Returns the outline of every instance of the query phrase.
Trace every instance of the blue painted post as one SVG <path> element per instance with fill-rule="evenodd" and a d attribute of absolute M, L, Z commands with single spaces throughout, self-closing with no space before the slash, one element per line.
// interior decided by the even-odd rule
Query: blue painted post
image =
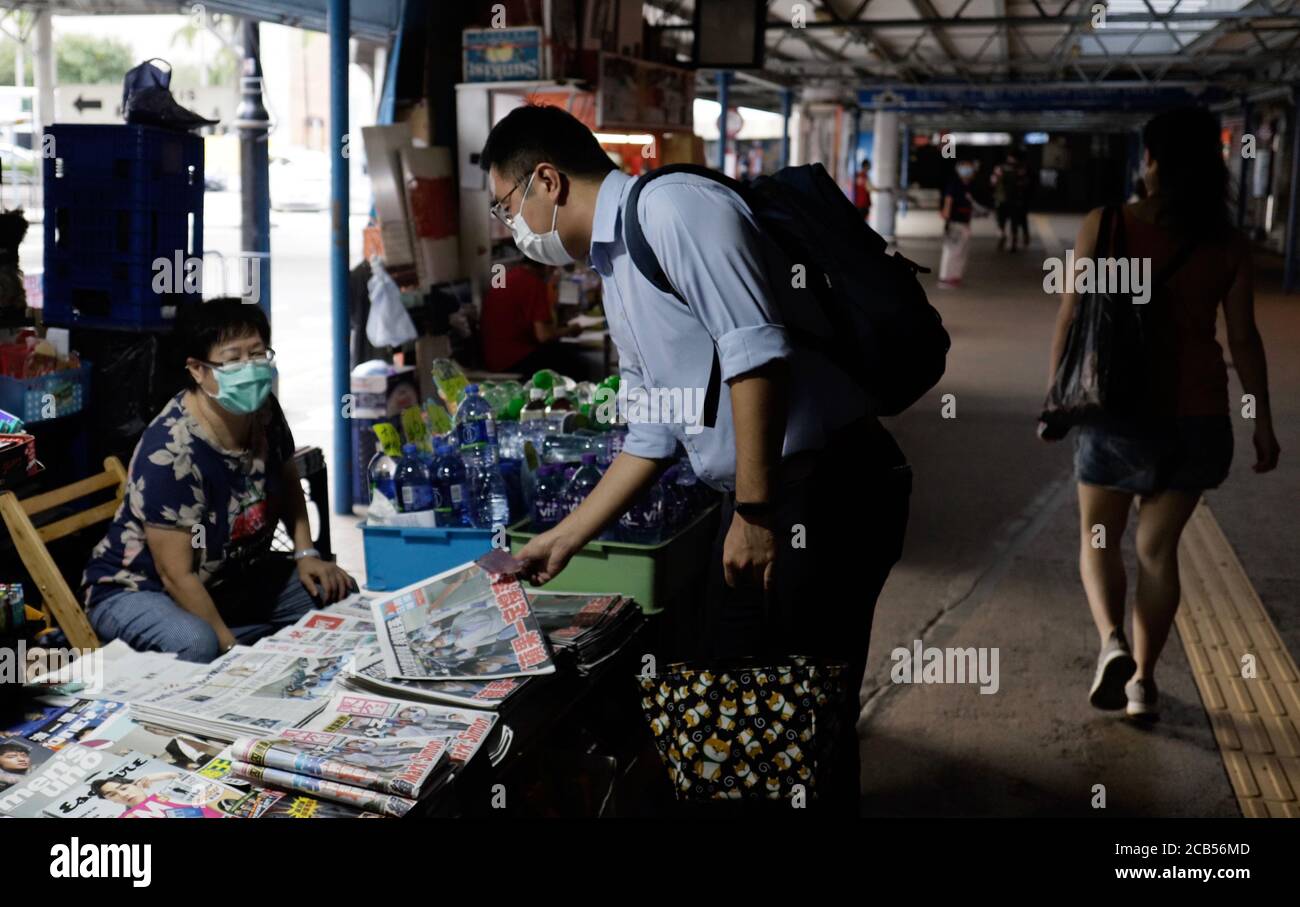
<path fill-rule="evenodd" d="M 271 322 L 270 205 L 268 139 L 270 121 L 263 102 L 263 79 L 260 61 L 260 30 L 257 20 L 245 19 L 241 24 L 242 63 L 241 88 L 241 103 L 235 116 L 240 139 L 241 200 L 241 250 L 248 258 L 249 275 L 240 274 L 240 280 L 252 278 L 251 268 L 257 268 L 256 294 L 245 302 L 258 304 Z"/>
<path fill-rule="evenodd" d="M 1243 149 L 1239 146 L 1232 151 L 1240 157 L 1240 168 L 1238 185 L 1237 226 L 1239 230 L 1244 230 L 1245 226 L 1250 188 L 1250 171 L 1252 158 L 1248 158 L 1241 154 Z M 1252 132 L 1252 108 L 1244 95 L 1241 100 L 1243 117 L 1243 135 L 1247 134 Z"/>
<path fill-rule="evenodd" d="M 902 143 L 900 165 L 900 188 L 898 209 L 901 214 L 906 214 L 908 210 L 908 199 L 907 192 L 909 185 L 910 150 L 912 146 L 912 133 L 909 125 L 904 124 L 902 133 Z"/>
<path fill-rule="evenodd" d="M 719 129 L 720 133 L 716 164 L 716 169 L 725 173 L 727 145 L 727 126 L 729 102 L 729 87 L 731 75 L 730 71 L 722 70 L 717 74 L 718 94 L 720 109 Z"/>
<path fill-rule="evenodd" d="M 1300 163 L 1300 85 L 1293 86 L 1291 121 L 1292 125 L 1291 154 L 1291 173 L 1288 210 L 1285 237 L 1285 258 L 1283 288 L 1288 293 L 1300 287 L 1297 258 L 1300 254 L 1300 238 L 1297 234 L 1300 223 Z"/>
<path fill-rule="evenodd" d="M 781 168 L 789 166 L 790 154 L 790 121 L 792 108 L 793 94 L 792 89 L 786 87 L 782 92 L 782 116 L 783 120 L 781 144 Z"/>
<path fill-rule="evenodd" d="M 333 347 L 334 473 L 334 511 L 340 514 L 350 514 L 353 506 L 351 475 L 353 456 L 349 422 L 344 416 L 342 402 L 350 390 L 348 293 L 349 287 L 349 161 L 343 154 L 348 131 L 348 88 L 350 0 L 329 0 L 327 24 L 330 52 L 331 211 L 332 217 L 331 284 Z"/>

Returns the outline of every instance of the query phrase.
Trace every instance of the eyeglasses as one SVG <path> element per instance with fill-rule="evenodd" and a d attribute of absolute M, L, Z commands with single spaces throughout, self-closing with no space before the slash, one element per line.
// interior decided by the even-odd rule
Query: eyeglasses
<path fill-rule="evenodd" d="M 516 183 L 512 189 L 503 197 L 493 203 L 490 207 L 490 213 L 507 227 L 512 228 L 515 215 L 511 214 L 506 211 L 506 206 L 510 198 L 520 187 L 523 183 Z"/>
<path fill-rule="evenodd" d="M 228 372 L 250 363 L 261 364 L 273 364 L 276 356 L 274 349 L 268 348 L 263 352 L 255 353 L 245 358 L 234 359 L 223 362 L 200 361 L 214 369 Z"/>

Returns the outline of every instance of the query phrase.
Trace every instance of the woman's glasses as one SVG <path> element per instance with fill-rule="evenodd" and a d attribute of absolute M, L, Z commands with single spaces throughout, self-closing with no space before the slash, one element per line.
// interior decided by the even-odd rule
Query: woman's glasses
<path fill-rule="evenodd" d="M 243 358 L 232 359 L 222 362 L 200 361 L 214 369 L 224 371 L 232 371 L 249 363 L 264 364 L 272 364 L 275 359 L 275 350 L 268 348 L 263 352 L 257 352 Z"/>

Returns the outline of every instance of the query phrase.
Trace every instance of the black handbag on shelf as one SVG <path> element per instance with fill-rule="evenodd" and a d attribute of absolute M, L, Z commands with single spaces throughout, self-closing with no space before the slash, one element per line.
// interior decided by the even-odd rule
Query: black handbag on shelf
<path fill-rule="evenodd" d="M 1149 381 L 1156 338 L 1164 332 L 1170 314 L 1167 304 L 1158 299 L 1159 290 L 1190 257 L 1194 245 L 1187 242 L 1153 280 L 1150 298 L 1146 304 L 1134 303 L 1131 293 L 1116 287 L 1099 288 L 1079 295 L 1062 356 L 1039 419 L 1044 423 L 1043 436 L 1050 439 L 1063 438 L 1072 426 L 1095 422 L 1131 422 L 1140 419 L 1153 402 Z M 1104 257 L 1127 258 L 1124 218 L 1117 207 L 1104 208 L 1093 255 L 1094 263 Z"/>
<path fill-rule="evenodd" d="M 824 665 L 793 655 L 787 664 L 774 666 L 740 665 L 713 668 L 683 664 L 670 664 L 662 674 L 641 676 L 642 708 L 678 800 L 790 799 L 802 790 L 809 801 L 816 797 L 819 769 L 825 766 L 838 733 L 843 692 L 843 664 Z"/>

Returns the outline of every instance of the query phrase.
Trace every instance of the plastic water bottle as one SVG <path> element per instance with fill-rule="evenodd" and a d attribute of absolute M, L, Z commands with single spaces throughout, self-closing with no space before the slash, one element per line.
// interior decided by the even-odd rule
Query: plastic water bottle
<path fill-rule="evenodd" d="M 529 400 L 520 411 L 519 418 L 521 422 L 538 421 L 544 419 L 546 414 L 546 390 L 534 386 L 529 392 Z"/>
<path fill-rule="evenodd" d="M 456 436 L 461 456 L 467 468 L 495 467 L 497 457 L 495 419 L 491 404 L 480 395 L 478 385 L 472 384 L 465 387 L 465 396 L 457 410 L 455 420 Z"/>
<path fill-rule="evenodd" d="M 539 466 L 532 513 L 532 528 L 536 531 L 543 531 L 557 524 L 565 515 L 566 511 L 564 498 L 565 484 L 562 467 L 550 464 Z"/>
<path fill-rule="evenodd" d="M 570 512 L 580 504 L 601 479 L 601 474 L 596 464 L 596 457 L 594 453 L 583 453 L 582 458 L 582 464 L 573 475 L 565 487 L 564 500 L 566 512 Z"/>
<path fill-rule="evenodd" d="M 665 496 L 663 488 L 659 482 L 655 482 L 633 502 L 631 506 L 618 520 L 619 533 L 624 541 L 640 544 L 655 544 L 660 543 L 665 523 Z"/>
<path fill-rule="evenodd" d="M 491 529 L 498 525 L 510 525 L 510 511 L 507 485 L 499 469 L 494 465 L 470 468 L 472 497 L 471 517 L 474 528 Z"/>
<path fill-rule="evenodd" d="M 370 502 L 374 502 L 377 496 L 382 496 L 390 502 L 395 509 L 400 509 L 395 480 L 397 463 L 381 449 L 374 454 L 367 468 Z"/>
<path fill-rule="evenodd" d="M 395 483 L 402 513 L 416 513 L 435 510 L 437 502 L 431 474 L 416 445 L 408 443 L 402 447 L 403 456 L 397 467 L 395 475 Z"/>
<path fill-rule="evenodd" d="M 465 467 L 460 457 L 452 446 L 446 443 L 439 443 L 437 447 L 433 476 L 441 500 L 436 512 L 437 525 L 453 527 L 467 526 L 470 524 L 469 513 L 470 496 Z"/>

